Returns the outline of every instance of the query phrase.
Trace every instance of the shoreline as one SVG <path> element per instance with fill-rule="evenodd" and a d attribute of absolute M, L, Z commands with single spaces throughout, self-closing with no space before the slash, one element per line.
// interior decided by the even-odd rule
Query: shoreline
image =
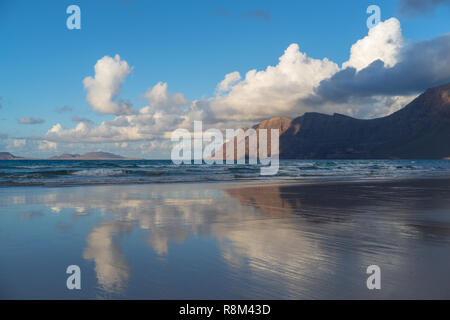
<path fill-rule="evenodd" d="M 69 184 L 8 184 L 1 184 L 0 189 L 9 188 L 37 188 L 35 187 L 52 188 L 79 187 L 112 186 L 142 186 L 149 185 L 153 186 L 160 185 L 216 185 L 233 186 L 236 188 L 255 187 L 274 186 L 296 186 L 319 185 L 333 185 L 350 184 L 371 183 L 376 184 L 387 183 L 391 183 L 437 181 L 442 181 L 447 180 L 450 184 L 450 175 L 446 176 L 434 176 L 394 177 L 362 178 L 361 177 L 348 179 L 340 177 L 333 178 L 327 177 L 300 179 L 269 179 L 265 180 L 251 179 L 247 179 L 227 181 L 162 181 L 146 182 L 114 183 L 107 182 L 103 183 Z"/>
<path fill-rule="evenodd" d="M 75 296 L 81 299 L 96 299 L 100 297 L 140 299 L 242 299 L 249 298 L 272 299 L 325 299 L 448 298 L 450 284 L 442 280 L 448 278 L 450 239 L 450 176 L 433 178 L 371 179 L 296 181 L 230 181 L 222 183 L 181 183 L 77 186 L 71 189 L 58 187 L 30 188 L 0 188 L 2 213 L 0 225 L 4 227 L 4 239 L 0 247 L 9 257 L 1 262 L 0 283 L 11 291 L 3 293 L 9 298 L 75 298 L 64 286 L 65 280 L 59 277 L 71 263 L 78 265 L 88 277 L 83 278 L 84 289 Z M 376 294 L 366 288 L 366 267 L 374 264 L 380 266 L 382 273 L 382 290 Z M 25 272 L 30 266 L 42 276 L 36 279 L 33 273 Z M 15 278 L 6 277 L 11 272 L 20 272 L 24 276 Z M 25 239 L 32 239 L 27 246 L 20 245 Z M 36 285 L 30 289 L 26 284 L 32 282 Z M 209 286 L 197 286 L 208 282 Z"/>
<path fill-rule="evenodd" d="M 223 184 L 235 183 L 240 184 L 291 184 L 344 183 L 348 182 L 414 179 L 438 179 L 444 177 L 450 177 L 450 162 L 442 160 L 436 161 L 329 161 L 281 161 L 278 172 L 274 175 L 261 175 L 260 166 L 242 165 L 175 165 L 168 161 L 92 161 L 86 160 L 80 161 L 64 160 L 55 162 L 47 161 L 34 161 L 28 162 L 2 161 L 0 172 L 0 187 L 35 187 L 39 186 L 50 187 L 77 186 L 112 185 L 174 184 L 216 183 Z"/>

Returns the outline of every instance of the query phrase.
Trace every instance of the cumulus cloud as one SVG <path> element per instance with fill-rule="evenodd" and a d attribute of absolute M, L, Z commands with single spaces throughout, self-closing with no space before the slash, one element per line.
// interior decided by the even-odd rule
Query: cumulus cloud
<path fill-rule="evenodd" d="M 111 120 L 104 121 L 98 126 L 94 126 L 93 121 L 81 121 L 86 119 L 76 117 L 72 119 L 79 122 L 75 128 L 67 129 L 63 128 L 59 123 L 55 125 L 45 134 L 44 138 L 49 141 L 62 142 L 87 142 L 91 143 L 108 142 L 118 142 L 148 140 L 166 136 L 166 132 L 171 132 L 176 126 L 181 126 L 188 113 L 187 109 L 179 108 L 188 102 L 181 93 L 174 94 L 168 91 L 167 84 L 159 82 L 144 95 L 149 101 L 148 105 L 140 109 L 137 113 L 129 115 L 120 115 Z"/>
<path fill-rule="evenodd" d="M 341 113 L 356 117 L 369 118 L 387 115 L 399 109 L 408 103 L 423 90 L 450 80 L 448 75 L 450 44 L 446 35 L 429 41 L 407 44 L 402 34 L 400 22 L 395 18 L 391 18 L 368 30 L 368 35 L 351 45 L 350 56 L 340 69 L 334 62 L 325 59 L 314 59 L 301 52 L 297 44 L 291 44 L 279 59 L 279 63 L 262 71 L 250 70 L 242 80 L 238 72 L 228 74 L 218 86 L 216 96 L 207 100 L 208 106 L 208 120 L 218 123 L 243 121 L 249 124 L 274 116 L 296 117 L 306 112 Z"/>
<path fill-rule="evenodd" d="M 41 151 L 56 151 L 57 149 L 57 144 L 53 142 L 47 141 L 43 140 L 45 141 L 39 141 L 38 144 L 38 149 Z"/>
<path fill-rule="evenodd" d="M 399 55 L 404 43 L 400 22 L 395 18 L 391 18 L 387 20 L 379 23 L 374 27 L 370 29 L 368 35 L 362 39 L 357 41 L 351 48 L 350 56 L 349 60 L 343 63 L 343 68 L 352 67 L 358 71 L 366 67 L 375 60 L 382 60 L 387 67 L 393 67 L 398 61 Z"/>
<path fill-rule="evenodd" d="M 238 81 L 241 80 L 241 76 L 239 72 L 235 71 L 230 73 L 225 76 L 224 80 L 223 80 L 218 84 L 217 89 L 218 92 L 225 92 L 230 90 L 233 84 L 234 84 Z"/>
<path fill-rule="evenodd" d="M 29 156 L 31 157 L 35 155 L 43 152 L 56 151 L 58 144 L 53 142 L 48 141 L 40 139 L 32 138 L 26 138 L 16 137 L 18 138 L 9 137 L 7 144 L 4 144 L 4 146 L 7 150 L 16 154 L 16 156 L 18 152 L 20 156 Z"/>
<path fill-rule="evenodd" d="M 450 0 L 400 0 L 399 5 L 399 13 L 406 15 L 411 15 L 415 16 L 434 11 L 438 6 L 443 5 L 450 5 Z"/>
<path fill-rule="evenodd" d="M 245 78 L 236 82 L 231 86 L 226 77 L 224 87 L 230 90 L 228 94 L 217 96 L 211 100 L 211 108 L 216 118 L 223 120 L 247 120 L 262 119 L 277 114 L 296 114 L 302 110 L 295 110 L 296 101 L 302 97 L 307 96 L 320 81 L 329 77 L 339 70 L 338 65 L 326 58 L 321 60 L 311 58 L 301 51 L 297 44 L 291 44 L 280 58 L 277 65 L 268 67 L 263 71 L 251 70 L 245 74 Z M 234 72 L 234 79 L 238 78 Z"/>
<path fill-rule="evenodd" d="M 73 128 L 67 129 L 62 127 L 59 123 L 55 125 L 44 135 L 44 139 L 49 141 L 71 143 L 75 142 L 98 143 L 108 142 L 109 143 L 116 143 L 124 149 L 127 145 L 122 142 L 131 141 L 139 141 L 156 139 L 167 136 L 175 127 L 183 126 L 183 123 L 189 115 L 189 109 L 181 108 L 190 103 L 182 93 L 173 93 L 169 91 L 167 83 L 160 82 L 148 90 L 143 96 L 148 99 L 148 104 L 133 114 L 118 115 L 114 119 L 102 122 L 98 127 L 89 119 L 73 116 L 72 121 L 79 123 Z M 126 61 L 122 60 L 122 65 L 128 65 Z M 108 82 L 106 79 L 101 81 Z"/>
<path fill-rule="evenodd" d="M 87 102 L 90 104 L 94 111 L 105 114 L 114 114 L 116 115 L 129 114 L 133 113 L 133 108 L 131 104 L 121 99 L 114 101 L 117 97 L 121 90 L 122 85 L 127 76 L 131 73 L 132 69 L 126 61 L 120 59 L 120 56 L 116 54 L 114 58 L 106 56 L 96 62 L 95 67 L 94 66 L 95 73 L 94 77 L 86 77 L 83 81 L 84 86 L 87 91 Z"/>
<path fill-rule="evenodd" d="M 165 114 L 139 114 L 137 115 L 131 115 L 119 116 L 109 121 L 105 121 L 96 127 L 89 123 L 81 122 L 74 128 L 68 129 L 63 128 L 59 123 L 53 126 L 44 136 L 45 140 L 61 142 L 88 142 L 92 143 L 107 142 L 113 142 L 136 141 L 149 139 L 153 139 L 160 136 L 164 136 L 166 131 L 170 131 L 178 124 L 183 121 L 177 117 Z"/>
<path fill-rule="evenodd" d="M 185 96 L 181 93 L 173 94 L 167 91 L 168 84 L 163 82 L 159 82 L 152 88 L 148 89 L 144 96 L 146 98 L 149 100 L 149 107 L 153 110 L 175 107 L 186 105 L 189 103 Z"/>
<path fill-rule="evenodd" d="M 23 118 L 23 117 L 18 120 L 19 125 L 20 124 L 26 124 L 30 125 L 35 124 L 40 124 L 45 122 L 45 120 L 40 118 L 31 118 L 33 117 Z"/>

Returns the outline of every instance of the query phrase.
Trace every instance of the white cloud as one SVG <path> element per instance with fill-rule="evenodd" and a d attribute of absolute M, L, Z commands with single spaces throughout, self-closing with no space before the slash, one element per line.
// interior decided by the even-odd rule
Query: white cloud
<path fill-rule="evenodd" d="M 230 73 L 225 76 L 224 80 L 223 80 L 218 84 L 217 89 L 218 92 L 225 92 L 231 89 L 232 85 L 236 83 L 237 81 L 241 80 L 241 76 L 239 72 L 235 71 Z"/>
<path fill-rule="evenodd" d="M 113 114 L 117 115 L 126 114 L 131 114 L 133 109 L 131 104 L 120 99 L 118 102 L 113 101 L 117 96 L 120 93 L 122 85 L 126 77 L 131 73 L 132 69 L 126 61 L 120 59 L 120 55 L 115 55 L 115 57 L 113 58 L 106 56 L 96 62 L 94 69 L 95 69 L 95 74 L 94 78 L 90 77 L 86 77 L 83 81 L 84 86 L 87 91 L 87 101 L 95 111 L 105 114 Z"/>
<path fill-rule="evenodd" d="M 164 139 L 156 139 L 158 140 L 153 140 L 145 142 L 140 145 L 140 151 L 142 155 L 147 155 L 151 156 L 155 154 L 163 154 L 167 153 L 167 150 L 171 147 L 172 143 Z"/>
<path fill-rule="evenodd" d="M 159 82 L 152 88 L 147 90 L 147 91 L 143 96 L 149 100 L 149 105 L 147 109 L 142 110 L 143 113 L 148 112 L 149 108 L 153 110 L 165 108 L 176 107 L 186 105 L 189 103 L 183 94 L 179 93 L 173 94 L 167 91 L 167 87 L 168 89 L 168 84 L 163 82 Z"/>
<path fill-rule="evenodd" d="M 55 125 L 45 134 L 44 138 L 50 141 L 69 142 L 113 142 L 145 139 L 144 135 L 140 134 L 138 126 L 134 125 L 134 120 L 136 116 L 133 115 L 129 116 L 120 116 L 111 121 L 107 121 L 103 122 L 97 127 L 81 122 L 74 128 L 70 129 L 64 129 L 59 123 Z M 124 120 L 124 124 L 120 126 L 114 124 L 119 121 Z"/>
<path fill-rule="evenodd" d="M 26 140 L 24 139 L 14 139 L 13 142 L 13 146 L 16 148 L 20 148 L 24 146 L 25 146 L 26 142 Z"/>
<path fill-rule="evenodd" d="M 247 72 L 244 79 L 236 83 L 229 88 L 229 78 L 225 78 L 225 84 L 220 86 L 230 89 L 229 94 L 216 96 L 211 102 L 211 109 L 217 119 L 228 120 L 253 120 L 266 118 L 275 115 L 298 114 L 302 110 L 295 110 L 297 100 L 310 94 L 315 86 L 322 80 L 329 77 L 339 70 L 338 65 L 325 58 L 321 60 L 311 58 L 301 52 L 297 44 L 291 44 L 279 59 L 279 63 L 275 66 L 269 66 L 264 70 L 260 71 L 254 70 Z"/>
<path fill-rule="evenodd" d="M 393 67 L 398 61 L 399 55 L 401 50 L 404 45 L 404 39 L 402 33 L 400 22 L 395 18 L 391 18 L 387 20 L 379 23 L 374 27 L 370 29 L 368 35 L 362 39 L 358 41 L 352 46 L 349 60 L 342 64 L 343 68 L 352 67 L 359 71 L 369 65 L 374 61 L 378 59 L 382 60 L 387 67 Z"/>
<path fill-rule="evenodd" d="M 53 126 L 44 136 L 45 140 L 60 142 L 87 142 L 91 143 L 110 142 L 120 142 L 146 140 L 165 136 L 167 131 L 171 131 L 185 120 L 185 116 L 187 109 L 179 108 L 188 102 L 181 93 L 173 94 L 167 90 L 167 84 L 160 82 L 151 89 L 149 89 L 145 95 L 149 100 L 149 105 L 142 108 L 136 114 L 126 115 L 120 115 L 111 120 L 102 122 L 99 126 L 94 126 L 92 122 L 79 122 L 76 127 L 69 129 L 65 129 L 59 123 Z"/>
<path fill-rule="evenodd" d="M 370 29 L 368 35 L 354 44 L 351 48 L 349 60 L 343 63 L 342 68 L 326 58 L 315 59 L 300 51 L 299 44 L 292 43 L 279 58 L 278 63 L 263 70 L 249 70 L 243 78 L 238 71 L 228 73 L 217 85 L 214 96 L 189 102 L 182 93 L 170 93 L 167 82 L 159 82 L 142 95 L 148 99 L 148 104 L 130 115 L 132 107 L 122 101 L 114 102 L 126 77 L 132 71 L 127 62 L 117 55 L 113 58 L 105 56 L 96 63 L 94 78 L 88 77 L 83 81 L 88 92 L 87 99 L 94 110 L 102 113 L 117 114 L 112 120 L 105 121 L 97 126 L 88 121 L 79 122 L 76 127 L 67 129 L 57 123 L 43 136 L 46 141 L 72 143 L 82 142 L 95 143 L 117 143 L 117 148 L 131 148 L 126 142 L 139 141 L 140 149 L 143 153 L 170 146 L 163 143 L 177 127 L 191 129 L 194 120 L 204 120 L 204 130 L 207 126 L 235 128 L 252 125 L 258 121 L 275 116 L 296 117 L 310 111 L 329 113 L 337 112 L 357 117 L 368 118 L 387 115 L 407 104 L 418 93 L 414 90 L 400 93 L 394 91 L 390 94 L 372 94 L 362 97 L 351 97 L 345 100 L 331 99 L 318 103 L 308 99 L 315 94 L 320 86 L 341 73 L 351 72 L 362 77 L 366 74 L 364 70 L 379 63 L 392 71 L 402 64 L 405 56 L 405 44 L 399 21 L 393 17 Z M 337 92 L 331 92 L 337 97 L 342 91 L 337 87 Z M 418 49 L 417 56 L 422 53 Z M 369 72 L 368 77 L 374 76 Z"/>
<path fill-rule="evenodd" d="M 48 141 L 43 140 L 45 141 L 39 141 L 38 144 L 38 149 L 41 151 L 56 151 L 57 149 L 57 143 Z"/>

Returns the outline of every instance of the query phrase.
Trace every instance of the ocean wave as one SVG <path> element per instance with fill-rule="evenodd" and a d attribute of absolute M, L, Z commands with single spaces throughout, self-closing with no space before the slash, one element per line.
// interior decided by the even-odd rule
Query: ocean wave
<path fill-rule="evenodd" d="M 278 173 L 273 176 L 260 176 L 260 165 L 239 164 L 229 165 L 209 165 L 205 164 L 175 165 L 169 160 L 105 161 L 63 161 L 23 160 L 22 163 L 2 161 L 0 168 L 0 186 L 13 185 L 77 185 L 110 184 L 159 183 L 196 182 L 255 180 L 264 181 L 272 179 L 290 180 L 295 179 L 336 179 L 395 178 L 429 176 L 450 176 L 450 161 L 440 160 L 300 160 L 281 160 Z"/>
<path fill-rule="evenodd" d="M 76 171 L 71 172 L 72 175 L 83 176 L 101 176 L 99 177 L 112 176 L 122 175 L 126 174 L 126 171 L 121 169 L 108 169 L 101 168 L 97 169 L 91 169 Z"/>
<path fill-rule="evenodd" d="M 70 170 L 45 170 L 41 171 L 5 171 L 0 171 L 0 177 L 7 178 L 12 178 L 16 177 L 25 178 L 43 178 L 59 176 L 66 176 L 72 173 L 74 171 Z"/>

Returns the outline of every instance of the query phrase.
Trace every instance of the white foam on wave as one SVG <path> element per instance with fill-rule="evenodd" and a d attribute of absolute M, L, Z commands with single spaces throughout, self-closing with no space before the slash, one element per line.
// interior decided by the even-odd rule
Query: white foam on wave
<path fill-rule="evenodd" d="M 120 175 L 124 174 L 124 171 L 119 169 L 108 169 L 101 168 L 97 169 L 92 169 L 76 171 L 72 173 L 72 175 L 85 176 L 113 176 Z"/>

